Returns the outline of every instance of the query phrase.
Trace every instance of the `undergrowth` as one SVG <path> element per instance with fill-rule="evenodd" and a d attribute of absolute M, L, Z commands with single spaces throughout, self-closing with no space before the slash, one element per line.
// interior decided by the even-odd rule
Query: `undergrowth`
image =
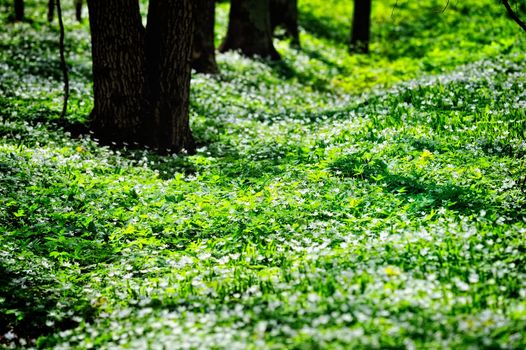
<path fill-rule="evenodd" d="M 220 76 L 192 75 L 191 126 L 200 146 L 196 155 L 159 156 L 147 149 L 103 147 L 84 129 L 92 104 L 88 23 L 75 24 L 72 8 L 66 7 L 67 43 L 72 85 L 72 99 L 67 121 L 58 121 L 62 101 L 56 25 L 45 22 L 45 5 L 35 1 L 25 1 L 31 22 L 1 25 L 0 44 L 0 342 L 5 347 L 55 348 L 312 349 L 424 348 L 429 349 L 521 349 L 526 347 L 526 114 L 526 61 L 524 37 L 496 0 L 451 2 L 442 14 L 443 1 L 374 1 L 371 56 L 348 56 L 346 45 L 352 9 L 352 1 L 300 0 L 301 50 L 290 48 L 287 41 L 275 41 L 284 61 L 277 63 L 246 59 L 236 53 L 218 54 Z M 216 41 L 224 35 L 229 5 L 218 3 Z"/>

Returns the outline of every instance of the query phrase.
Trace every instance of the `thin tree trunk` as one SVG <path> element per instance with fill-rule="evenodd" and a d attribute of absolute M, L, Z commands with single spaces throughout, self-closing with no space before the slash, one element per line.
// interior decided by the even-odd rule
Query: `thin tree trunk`
<path fill-rule="evenodd" d="M 273 34 L 277 27 L 282 27 L 285 29 L 286 35 L 292 39 L 291 44 L 294 46 L 299 47 L 300 45 L 298 25 L 298 13 L 297 0 L 270 0 L 270 14 L 271 30 Z"/>
<path fill-rule="evenodd" d="M 74 0 L 75 10 L 76 17 L 77 21 L 82 22 L 82 14 L 83 0 Z M 54 18 L 55 0 L 48 0 L 48 7 L 47 18 L 49 22 L 52 22 Z"/>
<path fill-rule="evenodd" d="M 218 73 L 218 69 L 215 57 L 214 32 L 215 14 L 215 0 L 193 0 L 193 13 L 195 25 L 194 30 L 194 34 L 192 54 L 192 68 L 201 73 L 215 74 Z"/>
<path fill-rule="evenodd" d="M 48 0 L 48 7 L 47 18 L 49 22 L 52 22 L 54 18 L 55 2 L 54 0 Z"/>
<path fill-rule="evenodd" d="M 63 20 L 61 4 L 61 0 L 56 0 L 57 8 L 57 12 L 59 23 L 60 32 L 59 43 L 60 58 L 61 64 L 61 68 L 63 73 L 64 91 L 63 104 L 63 108 L 61 114 L 61 120 L 64 121 L 67 113 L 68 105 L 68 101 L 70 92 L 69 89 L 69 77 L 67 64 L 65 56 L 65 32 Z"/>
<path fill-rule="evenodd" d="M 526 22 L 523 22 L 513 10 L 507 0 L 502 0 L 502 2 L 505 7 L 507 11 L 509 16 L 525 31 L 526 31 Z M 524 6 L 524 4 L 520 4 L 523 6 Z"/>
<path fill-rule="evenodd" d="M 151 122 L 154 132 L 152 143 L 162 149 L 167 149 L 178 152 L 184 150 L 194 153 L 195 143 L 190 130 L 189 121 L 189 100 L 191 69 L 190 64 L 194 23 L 192 16 L 192 0 L 150 0 L 148 12 L 146 42 L 146 54 L 148 73 L 149 98 L 151 109 Z"/>
<path fill-rule="evenodd" d="M 223 52 L 231 50 L 240 50 L 245 56 L 259 56 L 277 60 L 281 57 L 273 46 L 271 29 L 270 24 L 270 17 L 269 0 L 231 0 L 231 4 L 227 34 L 219 50 Z"/>
<path fill-rule="evenodd" d="M 14 16 L 15 21 L 23 21 L 25 16 L 24 13 L 24 0 L 14 0 L 14 12 L 15 18 Z"/>
<path fill-rule="evenodd" d="M 83 0 L 76 0 L 74 1 L 76 18 L 78 22 L 82 22 L 82 14 Z"/>
<path fill-rule="evenodd" d="M 369 52 L 370 30 L 371 1 L 372 0 L 354 0 L 354 11 L 353 18 L 352 31 L 349 49 L 350 53 L 364 53 L 364 54 Z"/>
<path fill-rule="evenodd" d="M 106 142 L 119 142 L 142 141 L 140 135 L 144 131 L 143 122 L 145 107 L 145 88 L 144 29 L 142 25 L 138 0 L 88 0 L 88 5 L 92 44 L 94 95 L 95 102 L 91 117 L 92 123 L 92 129 L 97 137 Z"/>

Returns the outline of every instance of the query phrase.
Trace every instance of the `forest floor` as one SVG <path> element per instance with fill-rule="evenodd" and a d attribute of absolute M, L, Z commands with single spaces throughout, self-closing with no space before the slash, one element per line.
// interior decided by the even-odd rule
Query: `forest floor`
<path fill-rule="evenodd" d="M 191 123 L 199 148 L 196 155 L 158 156 L 148 150 L 103 148 L 91 135 L 79 135 L 92 107 L 90 52 L 88 23 L 76 24 L 71 8 L 66 8 L 67 42 L 73 92 L 67 122 L 60 121 L 61 95 L 57 25 L 45 22 L 45 5 L 27 0 L 30 23 L 7 24 L 4 10 L 0 37 L 0 346 L 68 349 L 153 348 L 208 349 L 525 349 L 526 341 L 526 38 L 495 0 L 452 1 L 442 14 L 443 1 L 373 1 L 373 41 L 370 56 L 348 56 L 346 46 L 352 1 L 302 0 L 300 4 L 302 50 L 291 49 L 287 41 L 275 40 L 284 61 L 277 63 L 246 59 L 235 53 L 219 54 L 220 76 L 194 75 L 192 82 Z M 224 35 L 228 5 L 220 3 L 217 12 L 217 41 Z"/>

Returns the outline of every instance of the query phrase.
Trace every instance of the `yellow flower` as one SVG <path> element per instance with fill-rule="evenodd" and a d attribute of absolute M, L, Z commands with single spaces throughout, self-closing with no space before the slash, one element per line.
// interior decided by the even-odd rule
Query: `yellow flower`
<path fill-rule="evenodd" d="M 425 149 L 420 156 L 420 160 L 425 162 L 426 161 L 433 158 L 433 153 L 426 149 Z"/>
<path fill-rule="evenodd" d="M 389 276 L 396 276 L 400 275 L 400 270 L 398 268 L 390 266 L 387 266 L 384 270 L 385 274 Z"/>

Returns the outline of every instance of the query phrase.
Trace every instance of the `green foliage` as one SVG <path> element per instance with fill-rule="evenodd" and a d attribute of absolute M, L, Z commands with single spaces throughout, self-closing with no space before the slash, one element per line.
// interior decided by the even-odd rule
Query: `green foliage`
<path fill-rule="evenodd" d="M 196 155 L 158 156 L 146 149 L 109 149 L 82 132 L 92 106 L 88 25 L 75 23 L 71 8 L 66 8 L 68 58 L 72 69 L 73 96 L 68 121 L 59 123 L 61 92 L 56 25 L 46 24 L 43 4 L 27 1 L 32 22 L 4 25 L 0 38 L 0 345 L 63 349 L 92 348 L 292 349 L 447 348 L 521 349 L 526 347 L 526 124 L 526 61 L 524 37 L 494 0 L 452 2 L 443 15 L 437 11 L 443 2 L 395 1 L 374 1 L 372 56 L 347 56 L 346 43 L 352 1 L 302 0 L 300 4 L 302 51 L 290 48 L 287 42 L 275 41 L 284 61 L 278 64 L 244 58 L 235 53 L 218 54 L 221 76 L 193 75 L 191 111 L 192 128 L 200 146 Z M 217 42 L 225 32 L 228 4 L 218 4 Z"/>

